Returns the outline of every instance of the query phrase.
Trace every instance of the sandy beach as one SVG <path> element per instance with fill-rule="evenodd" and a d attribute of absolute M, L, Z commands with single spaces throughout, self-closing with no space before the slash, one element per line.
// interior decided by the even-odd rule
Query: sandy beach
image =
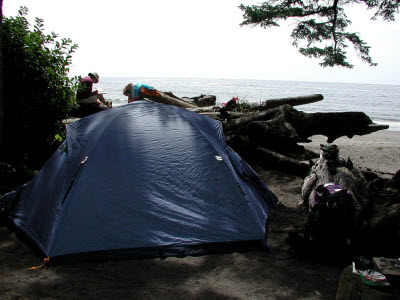
<path fill-rule="evenodd" d="M 400 142 L 400 131 L 393 131 L 383 130 L 368 135 L 360 136 L 355 136 L 351 139 L 347 137 L 342 137 L 334 141 L 333 144 L 336 144 L 340 150 L 339 154 L 345 159 L 350 158 L 356 167 L 363 169 L 370 169 L 382 175 L 392 175 L 400 169 L 400 154 L 399 150 Z M 312 142 L 308 144 L 303 144 L 305 147 L 318 153 L 319 151 L 320 144 L 326 144 L 326 137 L 322 136 L 312 136 Z"/>
<path fill-rule="evenodd" d="M 301 230 L 304 226 L 307 215 L 297 204 L 301 199 L 302 178 L 290 175 L 274 170 L 268 170 L 253 166 L 274 193 L 278 196 L 280 203 L 270 215 L 268 242 L 271 247 L 271 252 L 253 251 L 255 252 L 211 255 L 196 257 L 157 259 L 137 259 L 58 266 L 49 269 L 28 270 L 29 267 L 41 265 L 42 261 L 24 244 L 5 228 L 0 226 L 0 299 L 123 299 L 127 298 L 142 299 L 334 299 L 343 267 L 301 260 L 294 255 L 285 241 L 289 232 Z M 400 132 L 390 131 L 381 131 L 366 136 L 338 139 L 333 143 L 339 146 L 341 156 L 345 158 L 349 157 L 357 168 L 374 170 L 385 176 L 390 176 L 400 169 Z M 306 147 L 315 151 L 319 150 L 319 144 L 327 142 L 324 137 L 315 136 Z"/>

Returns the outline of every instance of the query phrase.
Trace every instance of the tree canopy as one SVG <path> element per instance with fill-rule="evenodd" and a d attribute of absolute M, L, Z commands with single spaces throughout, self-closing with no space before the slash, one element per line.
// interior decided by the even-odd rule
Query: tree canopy
<path fill-rule="evenodd" d="M 50 35 L 44 33 L 43 19 L 36 18 L 35 25 L 31 26 L 26 19 L 28 8 L 22 7 L 16 17 L 4 17 L 2 24 L 3 35 L 2 33 L 4 64 L 3 72 L 4 76 L 4 143 L 6 152 L 16 160 L 26 163 L 35 163 L 37 168 L 48 159 L 49 155 L 53 153 L 65 131 L 62 120 L 68 117 L 69 113 L 75 106 L 75 91 L 77 87 L 77 78 L 69 78 L 68 74 L 73 52 L 77 49 L 77 45 L 72 43 L 71 39 L 59 38 L 53 31 Z"/>
<path fill-rule="evenodd" d="M 279 26 L 278 22 L 290 18 L 296 20 L 296 25 L 290 36 L 294 39 L 293 45 L 299 47 L 299 52 L 307 57 L 320 58 L 324 60 L 319 64 L 324 67 L 331 67 L 338 66 L 352 68 L 354 66 L 347 61 L 346 50 L 349 44 L 353 46 L 362 61 L 367 63 L 371 66 L 376 66 L 370 55 L 370 46 L 360 38 L 359 34 L 355 32 L 348 32 L 347 27 L 353 22 L 346 16 L 344 6 L 354 4 L 361 4 L 366 5 L 366 8 L 375 11 L 372 20 L 379 18 L 388 21 L 395 21 L 395 15 L 399 12 L 400 0 L 284 0 L 268 0 L 259 5 L 254 5 L 246 6 L 242 4 L 238 7 L 243 11 L 243 16 L 244 20 L 241 25 L 261 26 L 263 28 Z M 302 41 L 305 47 L 299 46 Z"/>

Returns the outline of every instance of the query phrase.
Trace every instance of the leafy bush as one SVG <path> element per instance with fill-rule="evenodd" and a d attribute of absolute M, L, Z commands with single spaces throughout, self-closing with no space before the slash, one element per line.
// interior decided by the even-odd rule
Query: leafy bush
<path fill-rule="evenodd" d="M 8 163 L 0 161 L 0 197 L 6 193 L 16 188 L 20 185 L 26 183 L 35 173 L 31 171 L 20 167 L 20 166 L 16 167 Z"/>
<path fill-rule="evenodd" d="M 236 110 L 240 112 L 246 112 L 250 111 L 250 105 L 249 101 L 245 100 L 239 100 L 239 98 L 237 102 L 237 106 Z"/>
<path fill-rule="evenodd" d="M 60 137 L 65 136 L 62 120 L 68 117 L 69 113 L 75 106 L 75 93 L 77 86 L 77 77 L 69 78 L 68 74 L 71 61 L 71 54 L 77 49 L 77 45 L 72 43 L 70 39 L 58 39 L 58 35 L 53 32 L 46 35 L 43 30 L 43 19 L 36 18 L 32 29 L 26 18 L 29 10 L 25 7 L 21 7 L 16 17 L 4 18 L 2 23 L 4 52 L 3 51 L 4 63 L 3 71 L 4 77 L 4 136 L 6 153 L 11 154 L 12 158 L 18 160 L 23 160 L 34 168 L 39 167 L 47 160 L 49 156 L 60 144 Z"/>

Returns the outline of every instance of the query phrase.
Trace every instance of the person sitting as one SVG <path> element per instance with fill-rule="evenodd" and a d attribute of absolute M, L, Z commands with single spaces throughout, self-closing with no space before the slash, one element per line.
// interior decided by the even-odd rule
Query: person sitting
<path fill-rule="evenodd" d="M 80 85 L 77 92 L 76 97 L 78 105 L 79 103 L 78 113 L 81 117 L 104 110 L 112 107 L 112 103 L 105 100 L 104 96 L 96 90 L 93 91 L 93 84 L 99 83 L 99 75 L 95 72 L 90 72 L 87 76 L 80 79 Z"/>
<path fill-rule="evenodd" d="M 150 86 L 139 83 L 130 82 L 123 90 L 123 94 L 128 97 L 128 103 L 134 102 L 149 97 L 160 97 L 160 92 L 158 91 L 154 88 Z"/>

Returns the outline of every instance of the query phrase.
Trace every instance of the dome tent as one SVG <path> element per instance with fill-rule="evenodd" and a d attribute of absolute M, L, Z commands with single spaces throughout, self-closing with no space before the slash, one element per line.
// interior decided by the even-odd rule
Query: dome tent
<path fill-rule="evenodd" d="M 205 253 L 248 250 L 265 247 L 265 226 L 269 210 L 277 203 L 277 198 L 255 172 L 231 149 L 226 145 L 221 123 L 181 108 L 163 104 L 140 101 L 97 113 L 67 125 L 67 139 L 31 181 L 3 197 L 0 202 L 3 212 L 18 230 L 22 232 L 52 263 L 131 256 L 157 257 L 193 255 Z"/>

